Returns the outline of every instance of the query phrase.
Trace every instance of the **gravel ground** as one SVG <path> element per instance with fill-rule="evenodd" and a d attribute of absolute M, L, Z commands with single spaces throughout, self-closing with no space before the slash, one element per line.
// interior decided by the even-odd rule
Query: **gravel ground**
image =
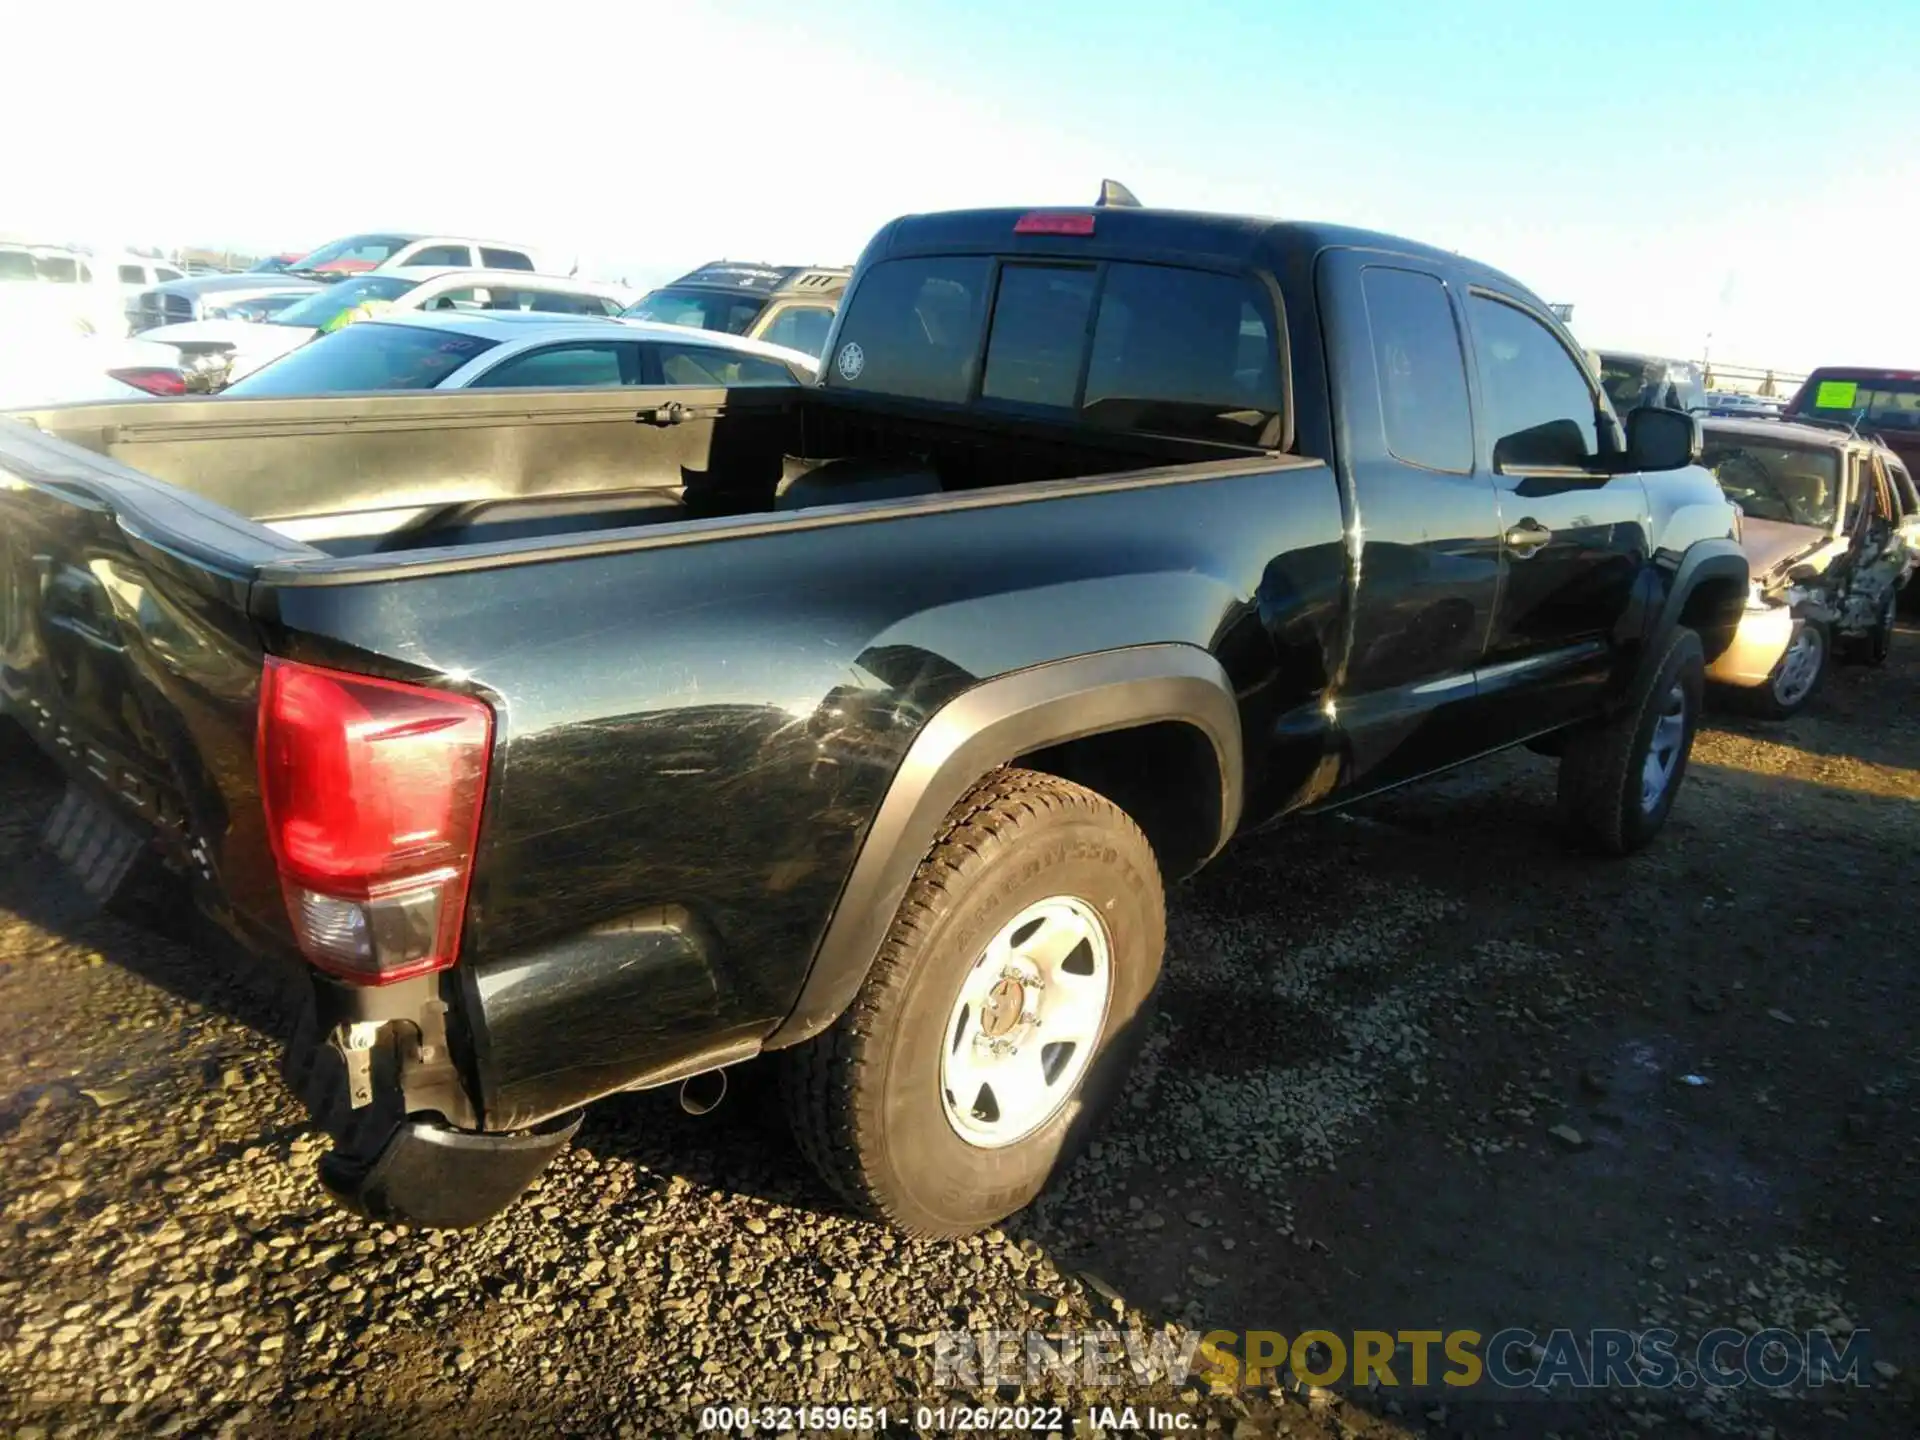
<path fill-rule="evenodd" d="M 1458 1404 L 1392 1393 L 1307 1394 L 1288 1380 L 1225 1398 L 1155 1380 L 1108 1391 L 1051 1388 L 1086 1436 L 1089 1405 L 1150 1400 L 1221 1434 L 1910 1435 L 1920 1359 L 1920 1108 L 1913 891 L 1920 854 L 1920 635 L 1906 633 L 1886 671 L 1841 670 L 1809 714 L 1779 727 L 1724 720 L 1703 735 L 1671 830 L 1649 854 L 1611 865 L 1565 855 L 1550 838 L 1551 764 L 1519 753 L 1333 816 L 1246 839 L 1176 896 L 1163 1010 L 1116 1123 L 1034 1209 L 967 1243 L 912 1243 L 838 1213 L 771 1118 L 765 1076 L 749 1073 L 721 1112 L 693 1121 L 659 1093 L 604 1101 L 536 1190 L 483 1232 L 449 1235 L 370 1226 L 327 1205 L 312 1173 L 317 1146 L 274 1070 L 289 981 L 233 959 L 158 896 L 138 919 L 89 915 L 35 843 L 59 784 L 18 747 L 0 755 L 0 1416 L 10 1434 L 692 1434 L 702 1403 L 939 1401 L 930 1350 L 934 1331 L 1122 1325 L 1174 1342 L 1205 1330 L 1600 1326 L 1864 1328 L 1880 1363 L 1863 1386 L 1800 1397 L 1694 1391 Z"/>

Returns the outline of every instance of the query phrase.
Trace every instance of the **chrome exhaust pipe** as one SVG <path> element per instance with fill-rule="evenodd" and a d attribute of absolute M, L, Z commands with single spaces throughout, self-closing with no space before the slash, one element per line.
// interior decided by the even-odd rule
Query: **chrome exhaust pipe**
<path fill-rule="evenodd" d="M 724 1069 L 714 1069 L 691 1076 L 681 1083 L 678 1093 L 679 1105 L 688 1115 L 698 1116 L 709 1114 L 721 1104 L 727 1093 L 728 1083 Z"/>

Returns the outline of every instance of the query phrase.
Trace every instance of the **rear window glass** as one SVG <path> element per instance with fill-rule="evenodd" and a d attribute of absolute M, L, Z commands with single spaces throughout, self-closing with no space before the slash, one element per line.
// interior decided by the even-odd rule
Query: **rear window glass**
<path fill-rule="evenodd" d="M 1080 407 L 1080 420 L 1096 426 L 1252 444 L 1260 443 L 1281 409 L 1277 339 L 1265 303 L 1251 284 L 1240 278 L 1172 267 L 1115 263 L 1104 267 L 1008 261 L 1002 268 L 979 390 L 982 404 L 1063 411 Z M 826 382 L 836 387 L 953 404 L 972 400 L 994 266 L 986 257 L 931 257 L 881 262 L 864 275 L 841 325 Z"/>
<path fill-rule="evenodd" d="M 1093 268 L 1010 264 L 1003 267 L 988 346 L 982 392 L 985 399 L 1052 408 L 1069 408 L 1075 403 L 1097 275 Z"/>
<path fill-rule="evenodd" d="M 883 262 L 874 266 L 862 280 L 840 329 L 829 382 L 858 391 L 869 391 L 946 403 L 964 403 L 970 398 L 993 263 L 982 257 L 937 257 Z"/>
<path fill-rule="evenodd" d="M 430 329 L 381 323 L 356 324 L 320 337 L 231 385 L 222 394 L 235 397 L 288 396 L 361 391 L 431 389 L 495 343 L 491 340 Z"/>
<path fill-rule="evenodd" d="M 623 317 L 735 334 L 745 334 L 764 309 L 766 302 L 763 298 L 699 290 L 678 290 L 669 288 L 652 292 L 623 313 Z"/>
<path fill-rule="evenodd" d="M 1844 379 L 1817 373 L 1807 383 L 1794 412 L 1819 418 L 1861 423 L 1867 427 L 1908 431 L 1920 430 L 1920 378 L 1866 377 Z"/>
<path fill-rule="evenodd" d="M 1242 444 L 1270 443 L 1269 427 L 1281 412 L 1277 339 L 1266 317 L 1266 306 L 1249 282 L 1235 277 L 1169 267 L 1117 264 L 1109 267 L 1092 344 L 1084 404 L 1086 420 L 1102 426 Z"/>

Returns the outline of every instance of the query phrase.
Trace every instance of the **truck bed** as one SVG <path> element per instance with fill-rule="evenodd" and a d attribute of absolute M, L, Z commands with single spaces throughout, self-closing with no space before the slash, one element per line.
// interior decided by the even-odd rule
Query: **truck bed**
<path fill-rule="evenodd" d="M 150 403 L 47 410 L 0 426 L 0 702 L 101 808 L 137 818 L 144 842 L 191 882 L 207 910 L 255 951 L 293 954 L 293 940 L 261 806 L 256 760 L 263 669 L 269 658 L 472 695 L 494 714 L 494 750 L 457 973 L 469 1044 L 489 1056 L 464 1125 L 514 1130 L 603 1094 L 750 1052 L 790 1011 L 877 807 L 913 738 L 942 705 L 985 678 L 1149 641 L 1228 651 L 1259 726 L 1283 710 L 1311 716 L 1345 576 L 1339 491 L 1320 462 L 1196 443 L 1061 435 L 1014 421 L 951 425 L 807 393 L 681 392 L 678 423 L 654 424 L 662 398 L 589 393 L 468 392 L 443 395 Z M 1250 595 L 1265 586 L 1303 607 L 1280 641 L 1300 656 L 1281 685 Z M 1318 754 L 1312 725 L 1295 725 L 1303 772 Z M 1313 541 L 1276 568 L 1279 534 Z"/>
<path fill-rule="evenodd" d="M 984 429 L 976 416 L 953 426 L 803 391 L 648 390 L 643 392 L 472 392 L 326 396 L 296 399 L 179 401 L 64 407 L 17 414 L 18 420 L 253 523 L 281 566 L 331 559 L 366 560 L 474 547 L 550 549 L 568 540 L 707 520 L 706 532 L 846 503 L 928 500 L 1003 485 L 1091 477 L 1255 452 L 1196 442 L 1115 435 L 1111 444 L 1089 443 L 1082 429 L 1069 438 L 1015 421 Z M 113 508 L 125 518 L 154 495 L 151 486 L 121 488 Z"/>

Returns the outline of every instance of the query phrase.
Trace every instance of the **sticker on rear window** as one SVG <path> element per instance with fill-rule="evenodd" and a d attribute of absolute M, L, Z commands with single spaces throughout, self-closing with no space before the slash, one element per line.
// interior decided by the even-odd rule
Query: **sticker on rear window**
<path fill-rule="evenodd" d="M 1858 383 L 1851 381 L 1823 381 L 1818 385 L 1814 405 L 1815 409 L 1852 409 L 1856 402 Z"/>
<path fill-rule="evenodd" d="M 850 381 L 857 379 L 864 368 L 864 352 L 857 343 L 849 342 L 840 349 L 837 359 L 837 367 L 844 378 Z"/>

